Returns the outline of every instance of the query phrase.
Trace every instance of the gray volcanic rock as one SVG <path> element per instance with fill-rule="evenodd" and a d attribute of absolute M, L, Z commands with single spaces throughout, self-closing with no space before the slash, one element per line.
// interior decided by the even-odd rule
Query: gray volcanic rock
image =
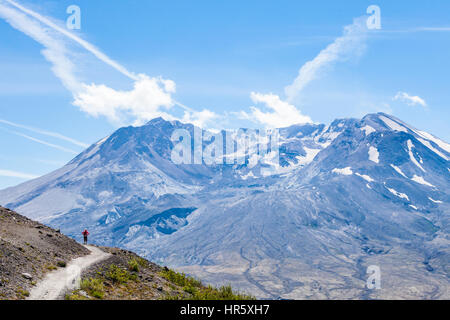
<path fill-rule="evenodd" d="M 328 126 L 315 124 L 297 125 L 280 129 L 279 152 L 280 165 L 261 159 L 254 164 L 250 147 L 244 164 L 190 165 L 176 165 L 169 158 L 174 147 L 171 137 L 174 130 L 183 129 L 193 133 L 193 125 L 154 119 L 144 126 L 123 128 L 89 148 L 64 167 L 46 176 L 0 192 L 0 203 L 31 217 L 60 228 L 62 232 L 79 238 L 81 228 L 88 227 L 95 242 L 102 245 L 118 246 L 135 251 L 156 262 L 178 268 L 214 284 L 228 284 L 264 298 L 363 299 L 373 298 L 436 299 L 450 299 L 449 284 L 450 145 L 427 133 L 414 128 L 391 116 L 382 113 L 368 115 L 362 119 L 340 119 Z M 368 266 L 378 266 L 381 271 L 381 290 L 369 290 L 366 285 Z M 262 171 L 268 168 L 272 170 L 270 176 Z M 212 142 L 205 141 L 203 148 Z"/>
<path fill-rule="evenodd" d="M 0 207 L 0 300 L 9 299 L 26 299 L 30 293 L 30 290 L 35 286 L 37 282 L 43 279 L 47 273 L 61 265 L 75 258 L 89 254 L 89 250 L 82 246 L 72 239 L 57 232 L 57 231 L 39 223 L 28 219 L 6 208 Z"/>

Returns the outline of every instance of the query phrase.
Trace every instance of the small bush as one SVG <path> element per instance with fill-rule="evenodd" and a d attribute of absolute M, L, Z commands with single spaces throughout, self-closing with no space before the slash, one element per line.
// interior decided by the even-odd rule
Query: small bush
<path fill-rule="evenodd" d="M 70 293 L 66 294 L 65 296 L 65 300 L 78 300 L 76 301 L 85 300 L 92 300 L 89 296 L 84 294 L 80 294 L 81 289 L 79 290 L 75 290 Z M 98 294 L 97 296 L 99 296 Z"/>
<path fill-rule="evenodd" d="M 87 292 L 93 297 L 100 299 L 102 299 L 104 295 L 104 288 L 103 281 L 100 279 L 88 278 L 90 279 L 84 279 L 81 283 L 81 289 Z"/>
<path fill-rule="evenodd" d="M 197 289 L 195 287 L 189 286 L 185 286 L 184 288 L 183 286 L 183 291 L 189 293 L 193 295 L 197 292 Z"/>
<path fill-rule="evenodd" d="M 136 280 L 137 276 L 133 274 L 130 274 L 128 271 L 121 268 L 113 264 L 110 267 L 106 274 L 106 277 L 116 283 L 125 283 L 129 281 L 130 280 Z"/>
<path fill-rule="evenodd" d="M 178 273 L 172 270 L 168 269 L 161 272 L 160 271 L 160 275 L 169 281 L 181 287 L 201 287 L 202 285 L 201 281 L 198 280 L 192 277 L 188 277 L 183 273 Z"/>
<path fill-rule="evenodd" d="M 67 264 L 66 263 L 65 261 L 58 261 L 57 264 L 58 268 L 59 267 L 65 268 Z"/>
<path fill-rule="evenodd" d="M 165 297 L 165 299 L 172 300 L 182 300 L 186 299 L 193 300 L 255 300 L 255 298 L 251 296 L 233 292 L 231 286 L 223 286 L 219 288 L 216 288 L 210 285 L 206 287 L 202 285 L 201 281 L 197 280 L 194 278 L 187 276 L 183 273 L 178 273 L 172 270 L 168 269 L 160 272 L 160 275 L 167 280 L 183 288 L 183 291 L 187 294 L 180 294 L 173 296 L 169 295 Z"/>
<path fill-rule="evenodd" d="M 130 271 L 139 272 L 140 270 L 140 266 L 139 262 L 135 259 L 131 259 L 128 263 L 128 266 Z"/>
<path fill-rule="evenodd" d="M 72 300 L 76 301 L 83 300 L 88 300 L 87 298 L 82 296 L 75 293 L 71 294 L 66 294 L 65 296 L 65 300 Z"/>
<path fill-rule="evenodd" d="M 23 298 L 29 297 L 30 293 L 26 290 L 25 290 L 20 287 L 17 290 L 17 294 L 20 298 L 25 299 Z"/>

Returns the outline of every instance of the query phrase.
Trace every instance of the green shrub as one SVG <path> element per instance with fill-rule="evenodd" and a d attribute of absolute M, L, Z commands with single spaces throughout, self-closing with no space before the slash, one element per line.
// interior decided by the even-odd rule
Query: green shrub
<path fill-rule="evenodd" d="M 139 272 L 140 270 L 140 265 L 136 258 L 135 260 L 134 258 L 129 261 L 128 262 L 128 266 L 130 271 Z"/>
<path fill-rule="evenodd" d="M 104 295 L 104 288 L 103 281 L 100 279 L 88 278 L 90 279 L 84 279 L 81 283 L 81 289 L 87 292 L 93 297 L 100 299 L 102 299 Z"/>
<path fill-rule="evenodd" d="M 161 271 L 160 274 L 162 277 L 175 284 L 181 287 L 201 287 L 202 285 L 201 281 L 198 280 L 192 277 L 188 277 L 183 273 L 178 273 L 172 270 L 168 269 L 167 270 Z"/>
<path fill-rule="evenodd" d="M 233 292 L 231 286 L 223 286 L 219 288 L 216 288 L 210 285 L 206 287 L 202 285 L 201 281 L 197 280 L 194 278 L 187 276 L 183 273 L 178 273 L 170 269 L 166 269 L 159 274 L 167 280 L 183 288 L 183 291 L 188 294 L 167 295 L 164 299 L 171 300 L 182 300 L 186 299 L 193 300 L 254 300 L 255 298 L 251 296 Z"/>
<path fill-rule="evenodd" d="M 192 286 L 185 286 L 184 288 L 183 286 L 183 291 L 189 293 L 193 295 L 196 294 L 197 290 L 198 292 L 198 289 Z"/>
<path fill-rule="evenodd" d="M 56 270 L 58 268 L 56 266 L 52 265 L 46 265 L 46 268 L 50 271 Z"/>
<path fill-rule="evenodd" d="M 57 264 L 58 268 L 59 267 L 65 268 L 66 266 L 66 262 L 64 261 L 58 261 Z"/>
<path fill-rule="evenodd" d="M 129 281 L 130 280 L 136 280 L 137 278 L 138 277 L 134 274 L 130 274 L 127 270 L 121 268 L 116 265 L 112 264 L 106 274 L 106 277 L 116 283 L 125 283 Z"/>
<path fill-rule="evenodd" d="M 233 292 L 232 288 L 228 285 L 229 286 L 223 286 L 219 288 L 214 288 L 216 287 L 209 286 L 200 290 L 195 291 L 190 299 L 197 300 L 254 300 L 254 297 Z"/>
<path fill-rule="evenodd" d="M 73 300 L 78 301 L 85 300 L 89 300 L 88 298 L 79 294 L 75 291 L 70 294 L 66 294 L 65 296 L 65 300 Z"/>
<path fill-rule="evenodd" d="M 143 267 L 147 266 L 148 262 L 146 259 L 139 257 L 138 256 L 135 260 L 137 261 L 139 265 Z"/>
<path fill-rule="evenodd" d="M 30 293 L 26 290 L 25 290 L 20 287 L 17 290 L 17 294 L 20 298 L 24 299 L 23 298 L 29 297 Z"/>

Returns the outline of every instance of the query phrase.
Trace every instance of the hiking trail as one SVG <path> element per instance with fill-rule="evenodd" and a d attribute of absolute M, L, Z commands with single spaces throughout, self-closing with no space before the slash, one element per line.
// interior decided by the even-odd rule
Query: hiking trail
<path fill-rule="evenodd" d="M 47 274 L 30 292 L 29 300 L 56 300 L 63 297 L 63 296 L 67 291 L 76 289 L 79 285 L 82 271 L 83 271 L 95 263 L 102 261 L 111 256 L 111 254 L 107 253 L 96 247 L 88 245 L 83 246 L 92 252 L 89 255 L 77 258 L 70 261 L 65 268 L 58 269 Z"/>

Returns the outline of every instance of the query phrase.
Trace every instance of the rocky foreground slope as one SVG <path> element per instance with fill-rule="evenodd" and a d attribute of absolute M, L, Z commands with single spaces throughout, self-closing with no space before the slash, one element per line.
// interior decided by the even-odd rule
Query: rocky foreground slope
<path fill-rule="evenodd" d="M 88 250 L 74 240 L 63 235 L 58 231 L 37 222 L 28 219 L 8 209 L 0 207 L 0 299 L 25 299 L 29 294 L 30 289 L 34 286 L 43 278 L 45 274 L 57 268 L 63 267 L 72 259 L 89 254 Z"/>
<path fill-rule="evenodd" d="M 111 254 L 110 257 L 87 268 L 81 275 L 80 288 L 66 293 L 65 298 L 71 300 L 81 300 L 104 299 L 112 300 L 163 299 L 249 299 L 249 296 L 234 294 L 230 287 L 223 287 L 219 289 L 204 286 L 201 282 L 150 262 L 129 251 L 102 246 L 101 250 Z M 40 285 L 43 278 L 56 269 L 65 268 L 72 259 L 88 255 L 90 251 L 72 239 L 51 228 L 26 218 L 8 209 L 0 207 L 0 300 L 22 300 L 30 296 L 30 291 Z"/>

